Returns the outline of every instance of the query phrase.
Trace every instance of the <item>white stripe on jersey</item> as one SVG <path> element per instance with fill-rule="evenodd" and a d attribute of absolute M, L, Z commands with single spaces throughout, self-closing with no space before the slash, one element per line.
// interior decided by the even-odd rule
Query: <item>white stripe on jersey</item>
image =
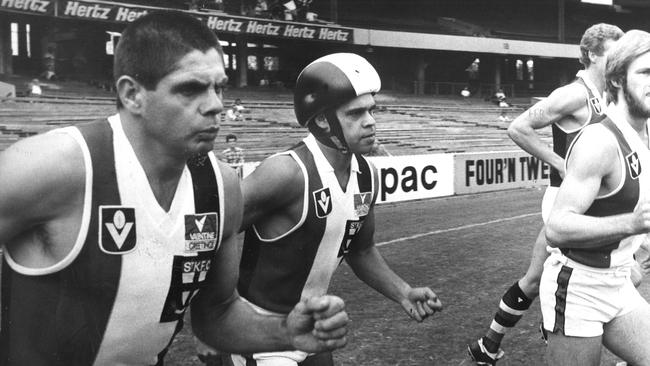
<path fill-rule="evenodd" d="M 356 157 L 352 156 L 349 179 L 344 193 L 340 186 L 333 169 L 318 146 L 312 134 L 303 140 L 314 157 L 315 164 L 324 187 L 330 188 L 332 210 L 328 216 L 325 231 L 320 243 L 309 274 L 301 295 L 301 299 L 326 294 L 332 276 L 339 263 L 338 253 L 345 234 L 347 220 L 358 220 L 354 207 L 354 194 L 360 193 L 356 174 L 359 170 Z"/>
<path fill-rule="evenodd" d="M 108 118 L 113 131 L 113 139 L 117 180 L 122 206 L 136 207 L 135 214 L 137 242 L 133 251 L 122 255 L 122 265 L 118 290 L 101 346 L 94 365 L 119 365 L 156 364 L 156 356 L 169 342 L 177 325 L 177 321 L 159 322 L 170 288 L 174 256 L 196 257 L 197 253 L 186 253 L 185 248 L 185 215 L 195 214 L 192 179 L 188 167 L 184 168 L 168 213 L 159 205 L 150 186 L 145 172 L 138 160 L 124 132 L 118 115 Z M 218 214 L 221 232 L 223 227 L 223 193 L 220 189 L 221 210 Z M 214 165 L 218 182 L 222 187 L 222 181 L 216 165 Z M 146 342 L 133 342 L 134 339 L 142 339 Z M 188 297 L 190 292 L 181 294 Z"/>
<path fill-rule="evenodd" d="M 86 239 L 91 216 L 91 212 L 93 179 L 93 172 L 90 154 L 88 147 L 80 131 L 76 128 L 72 126 L 53 130 L 46 133 L 62 133 L 71 136 L 78 144 L 82 152 L 84 162 L 85 176 L 84 206 L 79 231 L 74 245 L 69 253 L 60 261 L 48 267 L 40 268 L 32 268 L 21 265 L 14 261 L 9 252 L 6 249 L 4 255 L 9 266 L 16 272 L 21 274 L 30 276 L 45 275 L 57 272 L 62 270 L 75 260 L 80 252 Z"/>

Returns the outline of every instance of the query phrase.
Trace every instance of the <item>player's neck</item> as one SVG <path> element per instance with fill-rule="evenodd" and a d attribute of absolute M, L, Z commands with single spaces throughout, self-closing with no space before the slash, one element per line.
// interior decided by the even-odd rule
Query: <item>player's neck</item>
<path fill-rule="evenodd" d="M 127 139 L 132 147 L 138 161 L 144 171 L 152 191 L 158 202 L 163 209 L 168 210 L 171 204 L 177 186 L 186 164 L 187 158 L 182 154 L 176 153 L 152 137 L 143 129 L 141 121 L 134 121 L 128 114 L 120 113 L 120 117 L 123 129 Z"/>
<path fill-rule="evenodd" d="M 326 145 L 317 140 L 319 146 L 321 151 L 335 171 L 345 170 L 349 169 L 351 162 L 351 154 L 344 154 L 339 150 L 335 148 Z"/>
<path fill-rule="evenodd" d="M 591 67 L 584 70 L 585 74 L 598 90 L 601 94 L 604 90 L 605 84 L 604 78 L 598 70 L 594 67 Z"/>

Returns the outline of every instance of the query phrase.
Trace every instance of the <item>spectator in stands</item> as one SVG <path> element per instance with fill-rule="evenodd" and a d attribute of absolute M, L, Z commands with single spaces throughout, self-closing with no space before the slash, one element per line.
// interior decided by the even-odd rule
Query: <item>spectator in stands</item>
<path fill-rule="evenodd" d="M 507 108 L 511 106 L 506 102 L 506 96 L 504 92 L 501 88 L 498 88 L 493 97 L 493 101 L 500 109 L 500 113 L 499 120 L 501 121 L 508 122 L 511 120 L 510 119 L 507 115 Z"/>
<path fill-rule="evenodd" d="M 480 84 L 479 78 L 480 76 L 480 58 L 475 58 L 474 60 L 465 70 L 467 74 L 469 87 L 471 94 L 477 94 L 479 90 Z"/>
<path fill-rule="evenodd" d="M 268 5 L 266 0 L 257 0 L 253 10 L 256 17 L 268 17 L 268 11 L 269 13 Z"/>
<path fill-rule="evenodd" d="M 498 88 L 494 95 L 494 99 L 496 104 L 500 107 L 509 107 L 508 103 L 506 101 L 506 96 L 502 88 Z"/>
<path fill-rule="evenodd" d="M 327 292 L 331 276 L 344 258 L 359 278 L 401 306 L 411 318 L 420 321 L 443 308 L 436 295 L 429 287 L 413 288 L 390 269 L 374 245 L 374 205 L 378 191 L 376 169 L 361 155 L 370 152 L 375 141 L 374 94 L 380 90 L 380 78 L 367 60 L 355 54 L 339 53 L 323 57 L 309 64 L 298 76 L 294 94 L 294 109 L 299 124 L 308 128 L 310 133 L 302 142 L 286 152 L 275 155 L 263 161 L 243 182 L 245 214 L 242 228 L 246 230 L 240 272 L 239 291 L 256 311 L 267 314 L 285 314 L 302 298 Z M 298 351 L 241 355 L 232 355 L 235 365 L 253 364 L 283 366 L 295 366 L 303 361 L 322 366 L 333 364 L 330 352 L 313 355 Z"/>
<path fill-rule="evenodd" d="M 232 121 L 243 121 L 243 115 L 245 108 L 242 104 L 241 100 L 238 97 L 233 103 L 233 105 L 228 110 L 226 114 L 227 118 Z"/>
<path fill-rule="evenodd" d="M 28 84 L 28 96 L 31 97 L 40 97 L 42 94 L 42 90 L 39 79 L 35 78 L 29 83 Z"/>
<path fill-rule="evenodd" d="M 44 70 L 41 75 L 45 80 L 52 80 L 56 78 L 56 70 L 55 72 L 56 64 L 55 48 L 49 45 L 46 52 L 43 56 L 43 66 Z"/>
<path fill-rule="evenodd" d="M 297 7 L 296 11 L 298 20 L 301 21 L 308 21 L 308 15 L 309 13 L 314 14 L 310 12 L 310 7 L 313 0 L 297 0 Z"/>
<path fill-rule="evenodd" d="M 527 152 L 550 165 L 550 185 L 546 190 L 542 203 L 542 219 L 546 223 L 558 189 L 565 174 L 565 156 L 572 141 L 582 128 L 590 124 L 597 123 L 605 118 L 605 102 L 602 97 L 605 84 L 604 74 L 607 50 L 624 34 L 617 26 L 601 23 L 588 28 L 582 37 L 580 44 L 580 61 L 586 68 L 578 72 L 575 81 L 553 91 L 548 97 L 534 105 L 514 120 L 509 126 L 508 133 L 514 142 Z M 504 352 L 500 348 L 501 341 L 507 332 L 516 325 L 538 295 L 543 265 L 547 257 L 547 241 L 542 227 L 537 237 L 529 266 L 525 275 L 507 289 L 500 301 L 496 313 L 485 336 L 469 345 L 470 356 L 480 365 L 494 365 Z M 552 130 L 554 143 L 552 148 L 540 138 L 536 131 L 550 126 Z M 637 284 L 640 276 L 636 277 Z"/>
<path fill-rule="evenodd" d="M 286 8 L 284 7 L 283 0 L 274 0 L 274 3 L 269 7 L 270 9 L 270 14 L 272 19 L 280 20 L 284 20 L 285 18 L 285 10 Z"/>
<path fill-rule="evenodd" d="M 295 20 L 297 17 L 297 8 L 296 4 L 294 0 L 290 0 L 285 2 L 284 1 L 283 7 L 284 5 L 284 20 L 291 21 Z"/>
<path fill-rule="evenodd" d="M 648 148 L 648 120 L 650 116 L 650 102 L 648 98 L 648 71 L 650 67 L 650 33 L 631 29 L 613 45 L 607 55 L 605 74 L 607 98 L 610 103 L 607 109 L 607 117 L 600 123 L 588 126 L 574 140 L 566 158 L 566 174 L 559 188 L 546 228 L 550 254 L 544 265 L 540 288 L 540 301 L 545 329 L 548 333 L 547 364 L 556 366 L 600 365 L 602 345 L 631 365 L 650 365 L 650 306 L 630 281 L 631 270 L 636 264 L 634 254 L 650 233 L 650 198 L 647 194 L 650 185 L 650 152 Z"/>
<path fill-rule="evenodd" d="M 233 134 L 228 134 L 225 140 L 228 146 L 228 147 L 222 151 L 222 159 L 229 165 L 238 172 L 239 176 L 242 177 L 242 168 L 245 161 L 244 154 L 244 150 L 237 146 L 237 136 Z"/>
<path fill-rule="evenodd" d="M 344 346 L 347 317 L 340 298 L 316 295 L 298 303 L 287 316 L 269 317 L 256 312 L 243 302 L 236 291 L 238 252 L 235 239 L 242 217 L 242 199 L 239 181 L 230 168 L 214 159 L 212 151 L 218 128 L 216 117 L 223 107 L 221 90 L 226 84 L 223 53 L 215 33 L 189 13 L 166 11 L 149 13 L 126 26 L 116 50 L 114 72 L 118 93 L 117 114 L 95 122 L 56 130 L 21 140 L 0 154 L 0 242 L 3 246 L 0 316 L 0 364 L 7 366 L 163 364 L 162 358 L 183 323 L 185 312 L 190 306 L 193 329 L 201 340 L 216 348 L 243 353 L 301 348 L 308 352 L 321 352 Z"/>
<path fill-rule="evenodd" d="M 203 6 L 203 0 L 191 0 L 187 3 L 188 5 L 188 10 L 192 11 L 196 11 L 200 10 Z"/>

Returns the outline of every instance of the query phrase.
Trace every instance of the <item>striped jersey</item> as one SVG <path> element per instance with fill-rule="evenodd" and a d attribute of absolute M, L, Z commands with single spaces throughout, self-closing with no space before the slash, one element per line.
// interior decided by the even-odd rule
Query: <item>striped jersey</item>
<path fill-rule="evenodd" d="M 620 128 L 628 122 L 615 123 L 611 118 L 607 118 L 600 123 L 613 134 L 618 143 L 619 156 L 621 163 L 621 173 L 622 179 L 618 187 L 613 191 L 605 195 L 597 197 L 584 214 L 590 216 L 601 217 L 633 212 L 639 200 L 640 194 L 640 177 L 643 169 L 648 169 L 641 165 L 640 152 L 632 148 L 630 143 Z M 634 252 L 639 248 L 639 241 L 636 240 L 637 234 L 623 239 L 611 242 L 595 248 L 562 248 L 561 252 L 567 257 L 579 263 L 598 268 L 607 268 L 632 265 Z M 571 153 L 573 143 L 567 153 L 567 158 Z M 575 140 L 580 139 L 580 133 Z M 631 129 L 630 125 L 626 126 Z"/>
<path fill-rule="evenodd" d="M 181 328 L 184 313 L 191 299 L 202 286 L 222 238 L 223 216 L 223 181 L 213 154 L 193 159 L 185 166 L 169 210 L 165 211 L 157 202 L 146 176 L 122 128 L 119 116 L 115 115 L 105 120 L 49 132 L 70 134 L 78 143 L 83 152 L 86 176 L 84 204 L 81 227 L 72 250 L 62 261 L 48 268 L 28 268 L 16 263 L 6 250 L 2 270 L 2 303 L 0 341 L 0 364 L 21 366 L 84 365 L 153 365 L 160 362 L 173 337 Z"/>
<path fill-rule="evenodd" d="M 321 151 L 313 135 L 309 135 L 299 144 L 283 154 L 290 155 L 300 167 L 304 180 L 304 192 L 302 214 L 299 222 L 284 234 L 270 238 L 262 237 L 254 225 L 247 229 L 245 235 L 238 288 L 241 295 L 255 305 L 269 311 L 286 314 L 302 299 L 325 294 L 334 271 L 348 252 L 356 249 L 355 236 L 360 230 L 370 209 L 374 204 L 377 192 L 371 165 L 360 155 L 352 155 L 349 180 L 346 189 L 342 191 L 333 169 Z"/>
<path fill-rule="evenodd" d="M 583 125 L 578 128 L 571 130 L 566 130 L 557 123 L 552 123 L 553 148 L 554 152 L 564 159 L 566 156 L 567 150 L 576 136 L 585 126 L 602 121 L 606 117 L 605 112 L 605 103 L 602 96 L 593 83 L 582 70 L 577 74 L 574 82 L 583 86 L 586 91 L 586 100 L 589 111 L 588 117 Z M 550 185 L 554 187 L 559 187 L 562 181 L 561 177 L 558 170 L 551 166 L 550 169 Z"/>

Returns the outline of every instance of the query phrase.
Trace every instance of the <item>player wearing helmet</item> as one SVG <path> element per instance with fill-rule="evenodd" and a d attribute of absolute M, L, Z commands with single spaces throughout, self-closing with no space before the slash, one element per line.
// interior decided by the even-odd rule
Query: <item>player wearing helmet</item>
<path fill-rule="evenodd" d="M 222 89 L 227 82 L 222 48 L 214 32 L 190 14 L 174 11 L 152 11 L 125 27 L 115 53 L 114 77 L 117 90 L 117 112 L 108 118 L 58 129 L 21 140 L 0 153 L 0 244 L 2 252 L 0 319 L 0 366 L 102 365 L 107 366 L 162 365 L 171 343 L 183 326 L 185 315 L 191 311 L 192 330 L 197 337 L 212 346 L 233 352 L 303 349 L 312 353 L 344 346 L 347 320 L 342 299 L 327 295 L 299 303 L 287 317 L 271 318 L 258 315 L 239 297 L 236 290 L 239 255 L 236 239 L 241 220 L 243 203 L 238 176 L 224 163 L 218 161 L 212 152 L 223 107 Z"/>
<path fill-rule="evenodd" d="M 310 134 L 301 142 L 289 150 L 270 157 L 243 181 L 243 193 L 245 201 L 245 217 L 242 226 L 246 231 L 240 269 L 239 292 L 257 312 L 268 314 L 286 314 L 300 299 L 327 292 L 334 271 L 344 258 L 358 277 L 382 294 L 398 303 L 414 320 L 421 321 L 443 308 L 436 295 L 429 287 L 413 288 L 391 270 L 374 245 L 374 205 L 377 194 L 377 170 L 361 155 L 371 151 L 375 139 L 374 94 L 380 90 L 380 80 L 374 68 L 363 58 L 355 54 L 339 53 L 320 58 L 308 65 L 298 77 L 294 96 L 295 112 L 298 122 L 309 129 Z M 232 356 L 235 365 L 332 365 L 333 361 L 330 353 L 313 355 L 296 351 Z"/>

